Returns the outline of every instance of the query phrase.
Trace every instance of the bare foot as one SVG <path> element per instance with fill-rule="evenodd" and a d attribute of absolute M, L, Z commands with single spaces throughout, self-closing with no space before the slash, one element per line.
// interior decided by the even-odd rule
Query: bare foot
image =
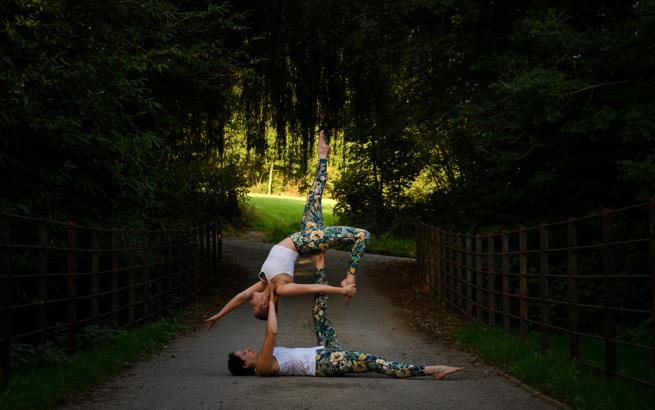
<path fill-rule="evenodd" d="M 317 148 L 318 155 L 319 159 L 327 159 L 329 154 L 330 148 L 326 141 L 325 140 L 325 136 L 323 130 L 321 130 L 319 134 L 319 138 Z"/>
<path fill-rule="evenodd" d="M 430 376 L 437 380 L 441 380 L 446 376 L 453 373 L 463 370 L 464 368 L 459 367 L 455 367 L 440 365 L 435 366 L 426 366 L 424 370 L 425 374 Z"/>

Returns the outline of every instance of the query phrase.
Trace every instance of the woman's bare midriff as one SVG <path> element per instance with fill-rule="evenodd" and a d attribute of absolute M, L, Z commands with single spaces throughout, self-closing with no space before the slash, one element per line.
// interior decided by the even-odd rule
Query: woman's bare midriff
<path fill-rule="evenodd" d="M 288 274 L 284 273 L 280 273 L 280 274 L 275 275 L 271 280 L 272 283 L 276 285 L 284 284 L 293 283 L 293 277 Z"/>
<path fill-rule="evenodd" d="M 286 237 L 286 238 L 278 243 L 276 244 L 279 246 L 281 246 L 294 251 L 295 252 L 297 252 L 297 250 L 291 238 L 290 237 Z"/>

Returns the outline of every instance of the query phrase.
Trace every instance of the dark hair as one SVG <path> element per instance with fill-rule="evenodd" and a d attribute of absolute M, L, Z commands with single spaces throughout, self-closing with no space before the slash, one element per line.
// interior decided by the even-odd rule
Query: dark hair
<path fill-rule="evenodd" d="M 267 321 L 268 317 L 268 306 L 265 310 L 263 309 L 259 312 L 253 315 L 256 317 L 256 318 L 265 321 Z M 276 301 L 275 304 L 276 312 L 278 312 L 278 302 L 280 301 Z"/>
<path fill-rule="evenodd" d="M 241 358 L 237 356 L 233 353 L 229 353 L 228 368 L 230 372 L 234 375 L 238 376 L 242 376 L 255 375 L 255 371 L 254 367 L 243 368 L 245 362 Z"/>

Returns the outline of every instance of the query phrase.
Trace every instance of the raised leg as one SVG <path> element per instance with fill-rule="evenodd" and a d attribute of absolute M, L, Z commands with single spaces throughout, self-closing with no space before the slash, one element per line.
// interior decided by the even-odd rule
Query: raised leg
<path fill-rule="evenodd" d="M 329 153 L 329 147 L 326 142 L 323 131 L 320 131 L 317 149 L 319 161 L 313 183 L 308 193 L 307 198 L 300 225 L 300 231 L 304 230 L 323 227 L 322 203 L 321 203 L 323 191 L 327 180 L 327 157 Z"/>

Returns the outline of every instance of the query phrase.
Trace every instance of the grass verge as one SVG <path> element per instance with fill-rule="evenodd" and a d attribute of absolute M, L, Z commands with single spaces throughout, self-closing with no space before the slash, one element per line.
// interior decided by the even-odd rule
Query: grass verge
<path fill-rule="evenodd" d="M 524 342 L 512 335 L 508 335 L 497 329 L 486 328 L 477 324 L 469 324 L 455 332 L 455 338 L 464 346 L 477 354 L 488 362 L 503 368 L 516 377 L 552 396 L 567 402 L 577 409 L 607 410 L 612 409 L 641 409 L 652 408 L 655 398 L 655 394 L 651 388 L 621 379 L 607 379 L 599 372 L 585 367 L 568 358 L 567 342 L 565 337 L 551 336 L 551 349 L 544 353 L 539 351 L 537 333 Z"/>
<path fill-rule="evenodd" d="M 81 393 L 125 369 L 134 363 L 162 350 L 179 335 L 185 332 L 195 331 L 203 327 L 202 320 L 224 303 L 232 296 L 241 284 L 238 279 L 246 275 L 234 274 L 241 267 L 225 264 L 221 271 L 233 273 L 220 280 L 215 282 L 191 305 L 171 312 L 159 320 L 125 330 L 112 332 L 111 336 L 89 349 L 69 354 L 62 363 L 41 365 L 16 371 L 9 383 L 0 382 L 0 409 L 48 409 L 64 403 L 67 399 Z"/>
<path fill-rule="evenodd" d="M 52 408 L 63 401 L 66 396 L 80 392 L 127 367 L 144 356 L 160 350 L 178 334 L 188 327 L 179 321 L 177 315 L 172 315 L 158 321 L 125 331 L 117 331 L 111 339 L 94 346 L 91 350 L 79 351 L 69 356 L 63 364 L 47 365 L 20 371 L 13 375 L 11 381 L 0 388 L 0 409 L 35 409 Z"/>
<path fill-rule="evenodd" d="M 655 392 L 646 386 L 620 379 L 609 380 L 600 372 L 586 367 L 568 358 L 568 339 L 564 336 L 550 334 L 550 352 L 542 353 L 539 348 L 539 334 L 533 332 L 525 343 L 516 334 L 508 335 L 499 330 L 489 328 L 463 320 L 460 316 L 447 309 L 443 309 L 426 286 L 415 262 L 393 262 L 367 271 L 374 279 L 373 284 L 396 305 L 405 308 L 405 319 L 416 329 L 425 333 L 435 340 L 445 341 L 449 344 L 455 343 L 475 354 L 486 362 L 497 366 L 534 388 L 575 408 L 600 410 L 611 409 L 650 409 L 655 401 Z M 653 379 L 652 357 L 640 352 L 636 355 L 634 349 L 619 348 L 617 354 L 620 360 L 618 370 L 643 379 Z M 584 360 L 601 365 L 603 355 L 602 342 L 580 338 L 580 347 Z"/>

